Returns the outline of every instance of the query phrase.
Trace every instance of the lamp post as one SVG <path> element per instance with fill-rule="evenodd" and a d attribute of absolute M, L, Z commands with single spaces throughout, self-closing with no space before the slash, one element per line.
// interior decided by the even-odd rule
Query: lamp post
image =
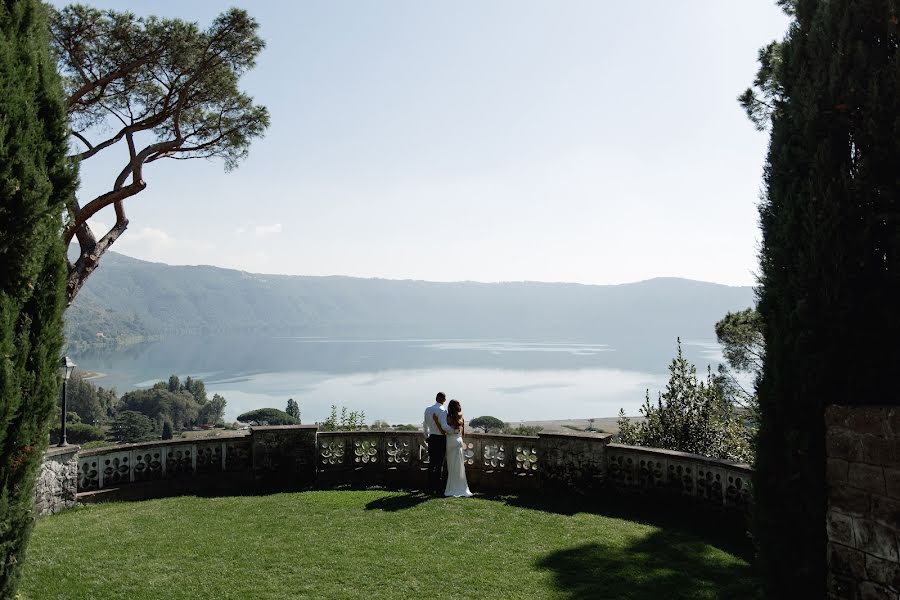
<path fill-rule="evenodd" d="M 67 445 L 66 432 L 67 393 L 67 383 L 76 366 L 68 356 L 64 356 L 61 360 L 60 366 L 63 376 L 62 402 L 60 440 L 58 446 L 63 447 Z"/>

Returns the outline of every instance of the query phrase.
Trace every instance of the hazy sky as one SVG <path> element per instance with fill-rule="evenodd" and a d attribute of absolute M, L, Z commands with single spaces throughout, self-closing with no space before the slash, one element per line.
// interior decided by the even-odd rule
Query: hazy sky
<path fill-rule="evenodd" d="M 618 283 L 672 275 L 731 284 L 753 284 L 759 238 L 756 211 L 767 135 L 755 131 L 734 99 L 753 79 L 758 48 L 783 34 L 788 20 L 771 1 L 749 0 L 606 2 L 598 1 L 320 1 L 245 3 L 267 43 L 256 69 L 243 78 L 242 87 L 271 110 L 272 126 L 238 170 L 226 174 L 219 162 L 162 160 L 145 168 L 146 191 L 125 202 L 131 225 L 113 249 L 139 258 L 176 264 L 209 264 L 257 272 L 446 280 L 512 281 L 519 280 Z M 204 27 L 229 4 L 209 1 L 117 2 L 89 3 L 197 21 Z M 124 147 L 82 165 L 82 202 L 110 183 L 126 159 Z M 112 209 L 95 220 L 110 224 Z"/>

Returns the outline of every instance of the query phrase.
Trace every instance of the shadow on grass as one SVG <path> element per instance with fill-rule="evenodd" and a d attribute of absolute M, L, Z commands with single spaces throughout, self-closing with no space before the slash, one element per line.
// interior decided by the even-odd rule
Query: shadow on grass
<path fill-rule="evenodd" d="M 510 506 L 565 515 L 584 513 L 637 522 L 657 527 L 671 533 L 701 540 L 749 562 L 753 561 L 754 549 L 749 533 L 747 517 L 738 513 L 721 510 L 699 503 L 694 499 L 608 489 L 596 495 L 583 496 L 563 493 L 506 495 L 494 498 Z"/>
<path fill-rule="evenodd" d="M 391 495 L 376 499 L 366 504 L 366 510 L 379 510 L 389 512 L 394 512 L 412 508 L 430 500 L 434 499 L 434 496 L 421 492 L 414 491 L 398 495 Z"/>
<path fill-rule="evenodd" d="M 600 540 L 596 542 L 554 552 L 537 561 L 535 567 L 552 571 L 554 587 L 572 599 L 626 599 L 630 600 L 657 599 L 746 599 L 758 597 L 750 566 L 724 562 L 709 555 L 709 548 L 705 543 L 673 532 L 659 530 L 628 545 Z"/>

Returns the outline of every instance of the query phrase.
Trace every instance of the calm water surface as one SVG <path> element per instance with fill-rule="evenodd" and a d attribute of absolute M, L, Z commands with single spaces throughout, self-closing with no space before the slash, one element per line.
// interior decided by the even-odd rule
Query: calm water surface
<path fill-rule="evenodd" d="M 250 409 L 269 406 L 283 409 L 289 397 L 299 401 L 304 423 L 326 419 L 332 404 L 365 411 L 368 422 L 379 418 L 394 423 L 418 423 L 422 410 L 440 389 L 461 401 L 468 416 L 490 414 L 507 421 L 583 418 L 615 416 L 621 407 L 629 414 L 636 414 L 648 387 L 652 397 L 666 384 L 668 364 L 675 352 L 675 342 L 621 341 L 615 344 L 530 342 L 501 340 L 351 340 L 275 337 L 199 337 L 167 339 L 114 352 L 91 352 L 73 356 L 80 368 L 105 374 L 94 382 L 105 387 L 116 387 L 120 394 L 167 378 L 171 373 L 202 378 L 209 392 L 222 394 L 227 400 L 226 420 Z M 704 372 L 707 364 L 715 368 L 721 357 L 715 340 L 700 340 L 683 343 L 684 354 Z"/>

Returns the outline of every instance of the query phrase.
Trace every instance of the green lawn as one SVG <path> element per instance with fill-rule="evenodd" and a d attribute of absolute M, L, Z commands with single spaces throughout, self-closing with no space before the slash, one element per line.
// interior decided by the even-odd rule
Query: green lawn
<path fill-rule="evenodd" d="M 60 599 L 291 598 L 403 599 L 410 598 L 552 598 L 571 599 L 594 598 L 753 598 L 752 576 L 747 562 L 722 548 L 743 554 L 744 540 L 722 537 L 723 529 L 700 517 L 702 533 L 664 503 L 639 509 L 627 501 L 616 507 L 593 501 L 546 501 L 539 497 L 486 499 L 434 499 L 406 492 L 344 490 L 227 497 L 180 497 L 140 502 L 93 505 L 39 520 L 29 548 L 21 591 L 28 600 Z M 637 511 L 638 517 L 661 526 L 624 520 L 621 513 Z"/>

